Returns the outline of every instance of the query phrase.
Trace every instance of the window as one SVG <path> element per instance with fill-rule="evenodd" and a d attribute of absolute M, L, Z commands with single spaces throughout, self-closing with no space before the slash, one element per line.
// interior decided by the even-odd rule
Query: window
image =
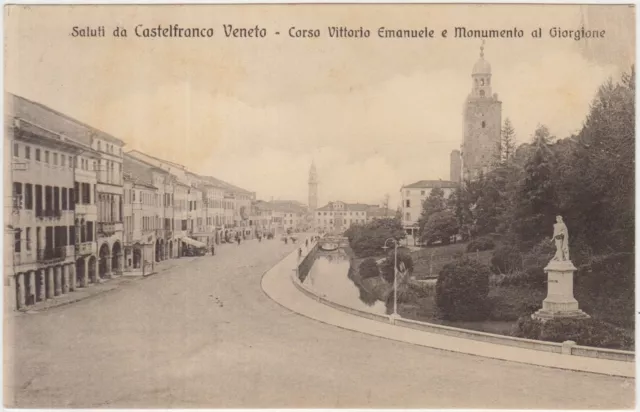
<path fill-rule="evenodd" d="M 22 198 L 22 183 L 14 182 L 13 185 L 13 208 L 16 209 L 22 209 L 23 205 Z"/>
<path fill-rule="evenodd" d="M 485 92 L 484 90 L 480 90 L 480 97 L 485 97 Z"/>
<path fill-rule="evenodd" d="M 18 143 L 14 143 L 13 148 L 13 156 L 15 157 L 19 157 L 19 145 Z"/>
<path fill-rule="evenodd" d="M 82 203 L 85 204 L 90 204 L 90 192 L 91 188 L 89 183 L 82 183 Z"/>
<path fill-rule="evenodd" d="M 35 213 L 37 217 L 42 215 L 43 205 L 42 190 L 42 186 L 40 185 L 35 185 L 35 198 L 36 202 L 35 207 Z"/>
<path fill-rule="evenodd" d="M 66 157 L 63 153 L 61 156 L 61 166 L 63 166 L 63 168 L 66 164 Z"/>
<path fill-rule="evenodd" d="M 99 140 L 97 143 L 97 150 L 100 151 L 101 151 L 101 143 Z"/>
<path fill-rule="evenodd" d="M 408 198 L 406 201 L 406 207 L 412 207 L 410 205 L 410 201 Z"/>
<path fill-rule="evenodd" d="M 21 229 L 16 229 L 14 233 L 14 252 L 19 253 L 21 252 Z"/>
<path fill-rule="evenodd" d="M 407 212 L 406 215 L 406 220 L 409 221 L 411 220 L 411 216 L 409 212 Z"/>
<path fill-rule="evenodd" d="M 49 153 L 50 155 L 49 151 L 45 151 L 45 163 L 47 163 L 48 165 L 49 161 Z"/>
<path fill-rule="evenodd" d="M 25 184 L 24 205 L 25 209 L 29 210 L 33 210 L 33 188 L 32 184 Z"/>
<path fill-rule="evenodd" d="M 421 192 L 422 197 L 423 196 L 425 195 L 425 191 L 423 189 Z"/>
<path fill-rule="evenodd" d="M 26 250 L 29 251 L 31 250 L 31 228 L 26 228 Z"/>
<path fill-rule="evenodd" d="M 62 210 L 68 210 L 68 189 L 63 187 L 61 191 L 62 203 Z"/>
<path fill-rule="evenodd" d="M 36 149 L 35 154 L 35 160 L 37 161 L 41 161 L 41 153 L 40 149 Z"/>
<path fill-rule="evenodd" d="M 78 194 L 80 189 L 79 182 L 75 182 L 74 185 L 75 193 Z M 75 197 L 73 202 L 77 204 L 78 202 L 79 204 L 79 198 L 77 197 Z M 74 192 L 70 193 L 73 194 L 73 193 Z"/>
<path fill-rule="evenodd" d="M 58 165 L 58 155 L 57 153 L 53 153 L 53 165 Z"/>
<path fill-rule="evenodd" d="M 25 146 L 25 159 L 30 159 L 30 148 L 29 146 Z"/>
<path fill-rule="evenodd" d="M 73 203 L 77 200 L 75 200 L 74 189 L 72 189 L 70 188 L 68 193 L 69 201 L 69 209 L 71 210 L 75 210 L 75 203 Z"/>
<path fill-rule="evenodd" d="M 60 210 L 60 188 L 58 187 L 54 187 L 53 190 L 53 195 L 54 193 L 53 200 L 53 210 L 57 211 Z"/>

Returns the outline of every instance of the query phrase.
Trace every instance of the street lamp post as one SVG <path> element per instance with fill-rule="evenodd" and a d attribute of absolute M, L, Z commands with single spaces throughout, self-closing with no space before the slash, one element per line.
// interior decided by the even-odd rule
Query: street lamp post
<path fill-rule="evenodd" d="M 393 313 L 391 317 L 395 318 L 399 317 L 397 310 L 397 251 L 398 243 L 395 238 L 388 238 L 384 244 L 383 249 L 388 249 L 387 242 L 391 240 L 394 245 L 394 282 L 393 286 L 394 294 L 394 308 Z"/>

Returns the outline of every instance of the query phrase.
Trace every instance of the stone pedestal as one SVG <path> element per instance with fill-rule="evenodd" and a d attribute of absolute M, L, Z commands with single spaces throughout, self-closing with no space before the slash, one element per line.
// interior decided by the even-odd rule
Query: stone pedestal
<path fill-rule="evenodd" d="M 531 316 L 532 318 L 544 321 L 552 319 L 562 318 L 585 319 L 591 317 L 579 309 L 578 303 L 573 294 L 573 274 L 576 269 L 571 261 L 551 261 L 544 270 L 547 274 L 548 278 L 548 294 L 546 298 L 543 302 L 543 307 Z"/>

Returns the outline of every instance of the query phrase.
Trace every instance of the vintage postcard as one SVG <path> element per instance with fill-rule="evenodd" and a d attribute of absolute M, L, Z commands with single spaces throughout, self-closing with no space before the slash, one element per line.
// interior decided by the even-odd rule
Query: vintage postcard
<path fill-rule="evenodd" d="M 255 4 L 247 5 L 4 5 L 4 406 L 12 408 L 342 408 L 632 409 L 635 405 L 635 9 L 634 5 L 480 4 Z"/>

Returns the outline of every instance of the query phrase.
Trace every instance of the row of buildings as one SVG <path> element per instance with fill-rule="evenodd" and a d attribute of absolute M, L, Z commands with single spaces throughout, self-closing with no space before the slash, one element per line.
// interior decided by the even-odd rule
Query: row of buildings
<path fill-rule="evenodd" d="M 5 94 L 5 198 L 11 200 L 5 203 L 5 301 L 14 309 L 23 309 L 41 301 L 121 275 L 145 275 L 152 272 L 159 261 L 183 256 L 195 248 L 207 248 L 239 236 L 249 238 L 270 233 L 274 235 L 302 229 L 306 224 L 307 209 L 303 204 L 257 201 L 255 193 L 210 176 L 193 173 L 184 166 L 134 150 L 126 152 L 124 141 L 43 105 L 12 94 Z"/>

